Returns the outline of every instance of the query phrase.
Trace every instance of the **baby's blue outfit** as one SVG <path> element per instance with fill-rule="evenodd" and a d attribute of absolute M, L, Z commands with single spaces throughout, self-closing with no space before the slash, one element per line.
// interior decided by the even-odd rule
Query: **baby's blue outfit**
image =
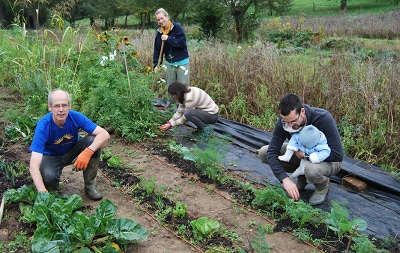
<path fill-rule="evenodd" d="M 305 157 L 309 157 L 309 160 L 313 163 L 318 163 L 323 161 L 328 157 L 329 157 L 331 150 L 327 144 L 327 140 L 324 134 L 320 131 L 321 135 L 320 136 L 320 140 L 317 145 L 311 148 L 308 148 L 302 145 L 299 140 L 299 133 L 294 133 L 290 139 L 287 148 L 288 149 L 296 151 L 299 150 L 303 151 L 305 153 Z"/>

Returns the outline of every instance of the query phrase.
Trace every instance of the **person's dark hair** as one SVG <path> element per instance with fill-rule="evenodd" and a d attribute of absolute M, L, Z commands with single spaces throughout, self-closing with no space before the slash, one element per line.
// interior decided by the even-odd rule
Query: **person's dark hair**
<path fill-rule="evenodd" d="M 190 91 L 190 89 L 187 85 L 180 82 L 174 82 L 170 84 L 168 88 L 168 93 L 172 96 L 176 95 L 178 99 L 178 102 L 182 104 L 184 100 L 184 94 Z"/>
<path fill-rule="evenodd" d="M 300 114 L 301 109 L 303 105 L 302 101 L 299 96 L 298 96 L 294 94 L 286 94 L 281 100 L 279 104 L 279 108 L 280 112 L 281 115 L 285 116 L 289 115 L 291 111 L 296 110 L 297 114 Z"/>

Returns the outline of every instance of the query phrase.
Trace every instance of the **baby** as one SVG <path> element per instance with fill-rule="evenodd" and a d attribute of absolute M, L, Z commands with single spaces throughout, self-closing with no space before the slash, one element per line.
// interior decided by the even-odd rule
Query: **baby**
<path fill-rule="evenodd" d="M 327 143 L 327 140 L 323 132 L 322 133 L 319 129 L 312 125 L 306 125 L 299 133 L 294 133 L 288 143 L 286 151 L 284 155 L 277 157 L 281 161 L 288 162 L 296 151 L 300 150 L 304 152 L 304 158 L 300 162 L 300 166 L 295 170 L 291 176 L 292 178 L 296 178 L 301 175 L 305 175 L 305 167 L 308 162 L 315 163 L 319 163 L 323 161 L 330 155 L 331 151 Z"/>

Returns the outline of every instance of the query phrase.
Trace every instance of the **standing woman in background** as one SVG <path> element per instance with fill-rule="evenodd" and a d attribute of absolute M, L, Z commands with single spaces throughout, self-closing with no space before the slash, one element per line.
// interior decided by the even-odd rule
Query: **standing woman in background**
<path fill-rule="evenodd" d="M 165 9 L 161 8 L 154 13 L 159 26 L 157 29 L 154 45 L 153 62 L 155 72 L 158 71 L 162 62 L 163 56 L 165 56 L 166 74 L 166 81 L 168 86 L 172 83 L 177 81 L 185 84 L 190 85 L 190 71 L 189 56 L 186 41 L 186 37 L 182 27 L 179 23 L 171 21 Z M 169 102 L 174 102 L 174 100 L 169 96 Z"/>

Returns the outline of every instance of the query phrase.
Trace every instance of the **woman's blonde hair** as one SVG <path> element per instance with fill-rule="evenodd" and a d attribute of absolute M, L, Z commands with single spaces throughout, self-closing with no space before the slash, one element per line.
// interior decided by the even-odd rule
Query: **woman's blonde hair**
<path fill-rule="evenodd" d="M 169 17 L 169 15 L 167 11 L 163 8 L 160 8 L 156 10 L 155 15 L 156 16 L 161 13 L 165 15 L 167 17 Z"/>

